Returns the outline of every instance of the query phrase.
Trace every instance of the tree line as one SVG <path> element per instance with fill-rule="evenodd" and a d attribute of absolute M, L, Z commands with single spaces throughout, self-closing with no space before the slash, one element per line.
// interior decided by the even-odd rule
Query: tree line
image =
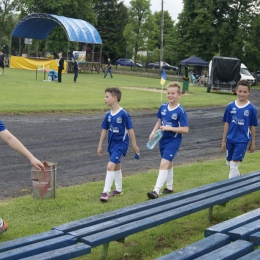
<path fill-rule="evenodd" d="M 260 0 L 183 0 L 183 11 L 179 14 L 177 22 L 172 19 L 168 11 L 164 10 L 163 37 L 163 60 L 173 65 L 178 65 L 180 60 L 196 55 L 208 62 L 215 55 L 240 58 L 252 71 L 260 68 Z M 152 13 L 150 0 L 132 0 L 127 8 L 121 0 L 58 0 L 54 1 L 44 0 L 0 0 L 0 46 L 6 45 L 10 46 L 10 36 L 16 24 L 24 17 L 33 13 L 41 13 L 54 14 L 72 18 L 85 20 L 94 26 L 100 34 L 103 42 L 102 52 L 105 59 L 110 57 L 113 63 L 116 59 L 124 57 L 132 57 L 144 63 L 158 61 L 160 50 L 160 34 L 162 26 L 161 21 L 161 11 Z M 67 52 L 67 38 L 65 32 L 57 25 L 45 41 L 41 41 L 37 43 L 38 48 L 47 49 L 57 52 L 62 51 Z M 80 43 L 71 43 L 71 49 L 76 50 L 80 48 Z M 148 54 L 145 58 L 137 54 L 142 50 Z M 18 45 L 18 39 L 12 39 L 12 45 Z"/>

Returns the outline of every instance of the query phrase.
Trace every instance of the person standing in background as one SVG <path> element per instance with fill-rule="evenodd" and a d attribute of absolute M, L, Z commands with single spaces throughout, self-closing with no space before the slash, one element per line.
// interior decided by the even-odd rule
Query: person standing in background
<path fill-rule="evenodd" d="M 64 68 L 64 59 L 62 58 L 62 54 L 61 51 L 58 55 L 59 59 L 58 62 L 57 66 L 58 64 L 58 82 L 62 83 L 61 82 L 61 79 L 62 71 Z"/>
<path fill-rule="evenodd" d="M 2 75 L 4 75 L 5 61 L 5 55 L 4 55 L 2 50 L 0 50 L 0 66 L 2 69 Z"/>

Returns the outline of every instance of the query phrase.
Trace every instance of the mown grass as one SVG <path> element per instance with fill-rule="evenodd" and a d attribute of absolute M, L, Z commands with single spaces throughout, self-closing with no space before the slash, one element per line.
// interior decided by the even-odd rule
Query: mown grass
<path fill-rule="evenodd" d="M 0 76 L 0 98 L 1 96 L 0 109 L 1 113 L 27 113 L 36 112 L 40 113 L 63 112 L 81 112 L 103 110 L 108 110 L 104 103 L 104 92 L 106 88 L 114 86 L 119 87 L 122 91 L 122 99 L 120 103 L 124 108 L 129 110 L 152 109 L 158 109 L 161 103 L 161 90 L 160 79 L 144 77 L 138 77 L 129 75 L 115 74 L 113 80 L 108 76 L 104 79 L 102 74 L 92 73 L 94 74 L 79 74 L 78 83 L 73 84 L 73 74 L 62 74 L 62 84 L 55 82 L 43 82 L 43 73 L 38 72 L 38 80 L 36 80 L 36 75 L 35 71 L 6 68 L 5 76 Z M 227 92 L 217 92 L 207 93 L 206 88 L 193 85 L 189 85 L 189 91 L 181 97 L 180 103 L 186 108 L 205 106 L 222 106 L 227 104 L 234 99 L 234 94 Z M 163 103 L 168 101 L 164 92 L 162 98 Z M 167 81 L 164 88 L 170 81 Z M 157 92 L 151 90 L 157 90 Z"/>
<path fill-rule="evenodd" d="M 6 68 L 5 76 L 0 76 L 0 109 L 1 113 L 13 114 L 32 113 L 48 113 L 57 112 L 68 113 L 73 112 L 82 113 L 94 111 L 107 110 L 104 101 L 104 91 L 106 87 L 116 86 L 121 88 L 123 93 L 121 104 L 125 109 L 133 110 L 148 109 L 157 109 L 161 103 L 161 93 L 147 90 L 161 90 L 160 79 L 149 78 L 115 74 L 113 79 L 108 78 L 104 79 L 101 74 L 79 74 L 78 84 L 73 84 L 73 74 L 63 74 L 61 84 L 43 81 L 43 74 L 38 75 L 38 80 L 35 79 L 35 71 L 30 71 Z M 99 200 L 100 193 L 104 185 L 103 181 L 84 184 L 66 188 L 57 189 L 57 198 L 48 200 L 38 200 L 28 196 L 0 202 L 0 217 L 8 222 L 9 230 L 0 236 L 0 242 L 9 240 L 49 230 L 54 226 L 137 203 L 147 200 L 146 193 L 153 188 L 158 174 L 157 170 L 150 171 L 124 177 L 123 181 L 124 193 L 122 197 L 112 198 L 107 204 L 102 204 Z M 151 260 L 203 238 L 203 230 L 209 226 L 239 215 L 259 207 L 259 191 L 251 194 L 229 202 L 225 208 L 218 206 L 214 208 L 213 223 L 208 223 L 206 210 L 194 214 L 136 234 L 128 237 L 125 244 L 114 242 L 110 244 L 108 259 L 117 260 L 122 259 Z M 175 192 L 178 192 L 228 178 L 228 172 L 223 155 L 223 159 L 208 161 L 199 161 L 195 163 L 175 167 Z M 235 98 L 233 94 L 226 92 L 207 93 L 205 88 L 194 85 L 190 85 L 187 93 L 181 97 L 180 103 L 186 108 L 213 106 L 224 106 Z M 259 151 L 258 153 L 248 154 L 240 167 L 241 173 L 247 173 L 259 169 Z M 93 249 L 90 255 L 78 259 L 100 259 L 101 246 Z M 167 100 L 163 93 L 163 102 Z M 160 158 L 158 153 L 158 164 Z"/>

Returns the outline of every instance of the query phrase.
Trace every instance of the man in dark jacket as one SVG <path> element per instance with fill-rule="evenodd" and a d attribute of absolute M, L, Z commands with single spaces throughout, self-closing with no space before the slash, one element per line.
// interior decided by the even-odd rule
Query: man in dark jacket
<path fill-rule="evenodd" d="M 58 82 L 62 82 L 61 81 L 62 70 L 64 69 L 64 58 L 63 60 L 62 55 L 61 51 L 58 55 L 59 58 L 58 63 Z"/>

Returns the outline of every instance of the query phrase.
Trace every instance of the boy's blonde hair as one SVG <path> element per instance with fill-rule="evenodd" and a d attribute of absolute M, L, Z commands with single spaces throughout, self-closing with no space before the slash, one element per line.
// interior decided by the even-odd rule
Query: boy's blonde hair
<path fill-rule="evenodd" d="M 120 89 L 116 87 L 110 87 L 112 88 L 107 88 L 105 91 L 105 93 L 108 92 L 113 96 L 116 96 L 117 97 L 117 101 L 120 102 L 122 94 Z"/>
<path fill-rule="evenodd" d="M 182 89 L 180 85 L 176 82 L 172 82 L 168 84 L 166 88 L 167 89 L 171 87 L 177 87 L 177 91 L 180 95 L 182 93 Z"/>

